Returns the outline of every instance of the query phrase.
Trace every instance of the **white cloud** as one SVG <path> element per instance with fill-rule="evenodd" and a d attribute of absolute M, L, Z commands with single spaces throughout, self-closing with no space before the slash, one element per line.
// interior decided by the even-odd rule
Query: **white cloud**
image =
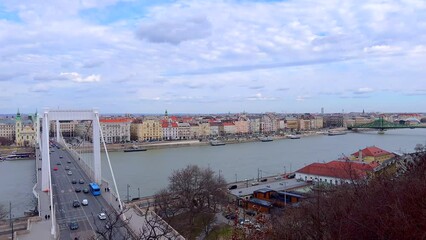
<path fill-rule="evenodd" d="M 364 88 L 360 88 L 353 92 L 356 94 L 363 94 L 370 93 L 374 91 L 372 88 L 366 87 L 362 87 Z"/>
<path fill-rule="evenodd" d="M 252 101 L 259 101 L 272 100 L 276 100 L 276 98 L 274 97 L 266 97 L 261 94 L 261 93 L 257 93 L 253 96 L 248 97 L 245 99 Z"/>
<path fill-rule="evenodd" d="M 55 91 L 81 92 L 86 84 L 77 84 L 96 82 L 98 94 L 81 95 L 85 103 L 104 103 L 106 108 L 113 107 L 101 94 L 108 90 L 124 101 L 126 106 L 137 106 L 140 99 L 156 101 L 158 107 L 168 101 L 185 101 L 189 111 L 207 111 L 205 105 L 190 104 L 190 102 L 205 101 L 228 103 L 233 100 L 243 102 L 250 106 L 257 105 L 254 101 L 283 99 L 289 107 L 310 97 L 317 99 L 336 99 L 345 95 L 350 99 L 386 88 L 404 93 L 412 93 L 424 86 L 425 71 L 423 66 L 426 61 L 426 18 L 424 1 L 412 0 L 378 2 L 374 0 L 320 1 L 304 0 L 296 1 L 178 0 L 171 3 L 151 3 L 146 6 L 134 9 L 132 17 L 116 9 L 126 10 L 119 4 L 138 3 L 112 0 L 65 1 L 61 0 L 6 0 L 1 3 L 6 10 L 16 14 L 20 21 L 0 19 L 0 88 L 5 89 L 12 87 L 36 91 L 50 90 L 45 102 L 69 101 L 64 93 L 60 99 L 53 99 Z M 282 110 L 279 101 L 271 101 L 267 107 Z M 98 21 L 88 16 L 100 13 L 103 18 Z M 154 109 L 154 105 L 146 104 L 144 108 Z M 105 110 L 111 112 L 123 110 L 119 108 Z M 316 101 L 309 101 L 310 105 L 321 104 Z M 35 102 L 28 97 L 23 102 Z"/>
<path fill-rule="evenodd" d="M 75 82 L 84 83 L 95 82 L 99 82 L 101 79 L 100 75 L 95 75 L 93 74 L 86 77 L 82 77 L 79 73 L 73 72 L 68 72 L 70 73 L 62 72 L 64 73 L 60 73 L 60 77 L 61 76 L 65 77 Z"/>

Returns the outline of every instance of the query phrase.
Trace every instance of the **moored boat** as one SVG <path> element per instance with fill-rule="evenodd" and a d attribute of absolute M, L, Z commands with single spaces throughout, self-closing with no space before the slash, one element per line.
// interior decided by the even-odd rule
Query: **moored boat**
<path fill-rule="evenodd" d="M 347 133 L 343 131 L 329 131 L 328 134 L 330 136 L 344 135 Z"/>
<path fill-rule="evenodd" d="M 296 135 L 287 135 L 287 138 L 292 139 L 300 139 L 300 136 Z"/>
<path fill-rule="evenodd" d="M 145 148 L 140 148 L 137 146 L 132 146 L 132 147 L 128 149 L 124 149 L 123 152 L 134 152 L 143 151 L 147 151 L 147 149 Z"/>
<path fill-rule="evenodd" d="M 268 142 L 273 141 L 273 138 L 268 136 L 264 137 L 259 137 L 259 140 L 262 142 Z"/>
<path fill-rule="evenodd" d="M 227 145 L 225 143 L 217 140 L 212 140 L 214 141 L 210 141 L 211 146 L 220 146 Z"/>

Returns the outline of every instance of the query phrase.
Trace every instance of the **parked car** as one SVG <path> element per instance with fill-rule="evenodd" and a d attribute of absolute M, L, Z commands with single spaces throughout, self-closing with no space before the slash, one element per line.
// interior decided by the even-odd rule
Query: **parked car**
<path fill-rule="evenodd" d="M 87 199 L 83 199 L 82 201 L 82 205 L 85 206 L 89 205 L 88 204 L 88 200 Z"/>
<path fill-rule="evenodd" d="M 57 162 L 57 165 L 61 165 L 61 162 Z"/>
<path fill-rule="evenodd" d="M 58 169 L 58 167 L 56 166 L 52 169 L 55 171 L 59 170 Z"/>
<path fill-rule="evenodd" d="M 231 220 L 235 219 L 236 216 L 235 213 L 228 213 L 230 214 L 226 214 L 224 217 L 227 219 Z"/>
<path fill-rule="evenodd" d="M 246 211 L 246 214 L 250 216 L 255 216 L 256 214 L 256 212 L 251 210 Z"/>
<path fill-rule="evenodd" d="M 78 181 L 74 179 L 70 182 L 73 184 L 76 184 L 77 182 Z"/>
<path fill-rule="evenodd" d="M 228 189 L 230 190 L 237 189 L 238 186 L 236 185 L 231 185 Z"/>
<path fill-rule="evenodd" d="M 83 179 L 80 179 L 79 182 L 79 184 L 84 184 L 85 183 Z"/>
<path fill-rule="evenodd" d="M 259 185 L 259 182 L 252 182 L 251 185 L 254 186 Z"/>
<path fill-rule="evenodd" d="M 71 163 L 70 159 L 69 161 L 68 159 L 67 163 Z"/>
<path fill-rule="evenodd" d="M 65 170 L 70 170 L 70 168 L 71 167 L 67 166 L 66 165 Z"/>
<path fill-rule="evenodd" d="M 64 157 L 62 156 L 58 157 L 61 159 Z"/>
<path fill-rule="evenodd" d="M 266 179 L 261 179 L 260 182 L 265 182 L 269 181 L 265 178 Z"/>
<path fill-rule="evenodd" d="M 69 170 L 67 174 L 69 175 L 72 175 L 72 172 L 70 171 Z"/>
<path fill-rule="evenodd" d="M 81 192 L 81 189 L 79 188 L 75 188 L 75 192 L 77 193 Z"/>
<path fill-rule="evenodd" d="M 287 175 L 287 178 L 290 179 L 295 178 L 295 173 L 291 173 Z"/>
<path fill-rule="evenodd" d="M 85 193 L 85 194 L 89 193 L 89 189 L 85 188 L 83 189 L 83 193 Z"/>

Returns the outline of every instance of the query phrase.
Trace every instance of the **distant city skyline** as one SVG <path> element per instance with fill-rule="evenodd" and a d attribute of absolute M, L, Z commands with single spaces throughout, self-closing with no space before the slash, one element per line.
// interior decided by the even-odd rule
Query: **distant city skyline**
<path fill-rule="evenodd" d="M 41 0 L 5 0 L 0 3 L 0 104 L 0 113 L 14 114 L 18 108 L 24 113 L 40 112 L 46 107 L 53 109 L 98 109 L 102 113 L 134 113 L 161 114 L 166 109 L 173 113 L 203 114 L 236 112 L 319 113 L 323 107 L 325 113 L 362 112 L 425 112 L 426 90 L 425 76 L 426 48 L 426 1 L 334 1 L 224 0 L 158 1 L 136 0 L 93 0 L 89 1 Z"/>

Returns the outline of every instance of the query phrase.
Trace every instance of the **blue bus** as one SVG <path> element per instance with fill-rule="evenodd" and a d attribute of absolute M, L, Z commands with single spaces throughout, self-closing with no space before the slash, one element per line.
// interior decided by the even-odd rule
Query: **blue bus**
<path fill-rule="evenodd" d="M 93 195 L 96 196 L 100 195 L 101 193 L 101 191 L 98 185 L 99 184 L 93 183 L 89 183 L 90 190 Z"/>

